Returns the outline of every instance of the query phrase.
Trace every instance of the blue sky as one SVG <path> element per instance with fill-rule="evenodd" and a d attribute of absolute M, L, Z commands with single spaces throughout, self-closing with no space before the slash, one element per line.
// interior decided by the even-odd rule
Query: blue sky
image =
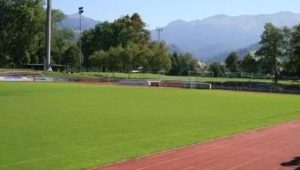
<path fill-rule="evenodd" d="M 200 19 L 219 14 L 224 14 L 234 16 L 244 14 L 268 14 L 283 11 L 288 11 L 300 13 L 300 0 L 53 0 L 53 7 L 60 9 L 67 14 L 72 14 L 77 13 L 78 6 L 82 6 L 86 9 L 84 15 L 100 21 L 112 21 L 121 16 L 138 12 L 150 28 L 154 28 L 160 26 L 164 26 L 174 20 L 180 19 L 188 21 Z"/>

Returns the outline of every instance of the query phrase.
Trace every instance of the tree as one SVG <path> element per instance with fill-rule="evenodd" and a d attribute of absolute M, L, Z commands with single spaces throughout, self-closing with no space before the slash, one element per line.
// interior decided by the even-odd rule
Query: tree
<path fill-rule="evenodd" d="M 282 31 L 283 41 L 282 39 L 283 46 L 282 50 L 283 56 L 283 60 L 286 62 L 292 54 L 293 50 L 292 43 L 293 33 L 295 29 L 296 31 L 296 27 L 293 29 L 291 29 L 285 26 L 286 27 L 283 27 L 281 31 Z"/>
<path fill-rule="evenodd" d="M 255 59 L 251 54 L 247 54 L 242 61 L 240 66 L 242 70 L 243 71 L 247 73 L 257 73 L 259 70 L 259 65 L 257 61 Z"/>
<path fill-rule="evenodd" d="M 286 64 L 286 68 L 287 72 L 291 73 L 292 74 L 300 75 L 300 25 L 298 25 L 294 27 L 291 33 L 290 46 L 290 52 L 288 56 L 288 59 Z"/>
<path fill-rule="evenodd" d="M 263 61 L 265 63 L 264 68 L 266 73 L 273 74 L 274 76 L 274 82 L 277 83 L 279 78 L 280 68 L 284 54 L 284 46 L 283 35 L 282 31 L 278 28 L 277 28 L 270 23 L 269 23 L 265 25 L 265 30 L 261 36 L 260 46 L 261 46 L 257 52 L 256 51 L 256 56 L 260 57 Z"/>
<path fill-rule="evenodd" d="M 86 67 L 88 67 L 90 63 L 90 56 L 91 56 L 96 52 L 100 50 L 102 48 L 95 48 L 97 40 L 95 40 L 95 35 L 93 30 L 88 30 L 90 31 L 84 31 L 82 35 L 81 42 L 82 40 L 82 47 L 83 61 L 83 65 Z M 99 43 L 98 44 L 99 46 Z"/>
<path fill-rule="evenodd" d="M 171 60 L 171 68 L 169 72 L 170 75 L 181 75 L 181 71 L 180 64 L 179 54 L 177 54 L 176 52 L 174 53 L 170 56 Z"/>
<path fill-rule="evenodd" d="M 82 40 L 82 51 L 84 58 L 84 64 L 87 68 L 91 63 L 89 62 L 89 58 L 94 52 L 102 50 L 107 51 L 112 47 L 116 47 L 119 45 L 117 39 L 118 39 L 114 32 L 114 28 L 112 23 L 106 22 L 102 22 L 104 23 L 97 24 L 94 29 L 89 30 L 83 32 L 81 40 Z"/>
<path fill-rule="evenodd" d="M 163 43 L 152 42 L 150 39 L 150 35 L 149 31 L 145 29 L 145 24 L 139 15 L 135 13 L 131 16 L 127 15 L 118 19 L 111 23 L 109 22 L 104 22 L 95 26 L 95 28 L 84 32 L 82 38 L 84 61 L 85 66 L 95 65 L 95 58 L 100 55 L 104 55 L 103 52 L 107 52 L 109 64 L 104 68 L 109 71 L 115 71 L 128 72 L 135 69 L 139 69 L 143 68 L 145 70 L 158 71 L 162 70 L 169 71 L 171 64 L 167 46 Z"/>
<path fill-rule="evenodd" d="M 107 70 L 109 66 L 109 53 L 102 50 L 95 52 L 90 58 L 91 62 L 94 66 L 98 66 L 99 67 L 99 71 L 107 71 Z"/>
<path fill-rule="evenodd" d="M 65 15 L 62 11 L 55 9 L 53 10 L 52 11 L 52 20 L 53 24 L 52 31 L 52 47 L 51 51 L 52 59 L 53 60 L 52 63 L 57 64 L 62 64 L 62 59 L 65 52 L 70 48 L 74 48 L 76 47 L 76 43 L 75 34 L 73 30 L 66 28 L 58 28 L 58 26 L 57 25 L 62 22 L 65 17 Z"/>
<path fill-rule="evenodd" d="M 214 77 L 221 77 L 219 76 L 225 73 L 225 66 L 219 63 L 213 63 L 209 65 L 209 69 L 208 70 L 214 73 Z"/>
<path fill-rule="evenodd" d="M 0 66 L 12 66 L 21 67 L 29 63 L 34 63 L 38 64 L 44 63 L 45 51 L 45 33 L 46 13 L 44 7 L 44 0 L 0 0 L 0 40 L 1 38 L 0 47 Z M 75 44 L 74 34 L 72 30 L 60 29 L 57 28 L 57 23 L 61 22 L 64 18 L 64 14 L 58 10 L 53 10 L 52 13 L 53 30 L 52 53 L 54 63 L 60 64 L 61 62 L 62 56 L 69 47 Z"/>
<path fill-rule="evenodd" d="M 121 58 L 122 58 L 124 54 L 124 49 L 120 46 L 116 46 L 118 47 L 113 47 L 109 49 L 108 54 L 109 52 L 108 65 L 108 69 L 113 72 L 118 71 L 122 71 L 121 66 Z"/>
<path fill-rule="evenodd" d="M 227 57 L 225 61 L 226 65 L 227 68 L 232 72 L 237 72 L 238 68 L 238 62 L 239 56 L 238 58 L 237 53 L 233 52 L 231 53 L 230 53 L 228 57 Z"/>
<path fill-rule="evenodd" d="M 12 9 L 8 2 L 9 1 L 0 1 L 0 40 L 0 66 L 3 66 L 7 64 L 9 59 L 9 52 L 8 47 L 9 47 L 8 43 L 9 38 L 8 34 L 11 35 L 10 31 L 12 30 L 8 29 L 12 27 L 12 24 L 9 24 L 9 21 L 11 17 L 12 11 Z"/>
<path fill-rule="evenodd" d="M 95 26 L 95 28 L 84 32 L 82 36 L 82 44 L 84 59 L 84 63 L 87 67 L 89 64 L 89 57 L 95 52 L 101 50 L 108 51 L 110 48 L 120 46 L 124 48 L 131 44 L 135 44 L 144 45 L 148 44 L 150 41 L 150 35 L 149 31 L 145 29 L 145 24 L 142 20 L 139 15 L 135 13 L 131 16 L 127 15 L 118 19 L 111 23 L 109 22 L 104 22 L 99 24 Z"/>
<path fill-rule="evenodd" d="M 0 36 L 1 40 L 0 49 L 0 64 L 4 65 L 12 63 L 15 66 L 21 66 L 31 62 L 31 60 L 35 60 L 35 57 L 38 51 L 40 46 L 39 44 L 42 38 L 40 35 L 45 30 L 44 23 L 45 19 L 45 15 L 43 5 L 43 1 L 41 0 L 30 1 L 26 0 L 8 0 L 6 1 L 1 1 L 0 4 L 1 17 L 0 22 Z"/>
<path fill-rule="evenodd" d="M 80 54 L 80 50 L 79 50 L 78 46 L 72 45 L 74 46 L 69 47 L 64 53 L 62 57 L 62 59 L 61 63 L 65 65 L 68 65 L 72 67 L 78 66 Z"/>
<path fill-rule="evenodd" d="M 193 55 L 189 53 L 186 53 L 181 56 L 181 62 L 180 62 L 182 66 L 181 68 L 182 72 L 182 75 L 188 75 L 189 73 L 189 71 L 196 71 L 198 66 L 198 61 Z"/>
<path fill-rule="evenodd" d="M 111 47 L 108 51 L 101 50 L 97 51 L 91 56 L 89 61 L 91 65 L 100 67 L 101 70 L 110 71 L 129 72 L 133 70 L 139 69 L 143 69 L 147 71 L 158 71 L 163 70 L 168 71 L 170 68 L 170 60 L 167 48 L 163 43 L 152 42 L 152 43 L 141 45 L 133 43 L 123 47 L 120 45 L 116 47 Z"/>
<path fill-rule="evenodd" d="M 60 23 L 64 20 L 65 16 L 65 15 L 62 11 L 57 9 L 53 9 L 52 12 L 52 22 L 54 23 L 51 23 L 55 26 L 53 27 L 56 28 L 58 23 Z"/>
<path fill-rule="evenodd" d="M 74 48 L 77 47 L 79 51 L 79 46 L 78 48 L 76 45 L 75 35 L 74 32 L 72 30 L 65 28 L 59 29 L 55 28 L 57 29 L 53 29 L 52 42 L 52 47 L 51 51 L 53 63 L 57 64 L 61 64 L 62 60 L 61 62 L 63 56 L 66 51 L 72 47 Z M 77 52 L 79 53 L 81 52 Z"/>
<path fill-rule="evenodd" d="M 147 67 L 146 65 L 147 70 L 158 71 L 164 70 L 164 71 L 168 72 L 171 66 L 171 61 L 169 55 L 168 50 L 165 44 L 163 43 L 151 42 L 148 47 L 152 52 L 145 56 L 147 60 Z"/>
<path fill-rule="evenodd" d="M 124 48 L 124 52 L 121 58 L 122 64 L 122 70 L 125 72 L 129 72 L 129 71 L 143 67 L 145 64 L 145 56 L 143 53 L 146 47 L 144 46 L 133 43 L 130 44 Z"/>
<path fill-rule="evenodd" d="M 140 14 L 135 13 L 131 16 L 127 15 L 118 19 L 112 23 L 113 29 L 114 27 L 114 32 L 117 37 L 117 44 L 121 44 L 122 46 L 126 46 L 130 43 L 134 43 L 143 44 L 148 43 L 150 39 L 150 32 L 143 28 L 146 26 L 139 15 Z"/>
<path fill-rule="evenodd" d="M 169 72 L 170 75 L 188 75 L 189 73 L 189 71 L 196 71 L 197 69 L 198 61 L 192 54 L 186 53 L 181 54 L 173 53 L 175 54 L 171 55 L 171 64 L 172 62 L 171 68 Z"/>

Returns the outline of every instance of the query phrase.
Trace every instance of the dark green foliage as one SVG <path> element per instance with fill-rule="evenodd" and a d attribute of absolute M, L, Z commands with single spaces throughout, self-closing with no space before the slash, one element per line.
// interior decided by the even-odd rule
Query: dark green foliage
<path fill-rule="evenodd" d="M 10 0 L 2 1 L 0 3 L 0 13 L 1 18 L 0 23 L 0 37 L 1 41 L 0 48 L 0 62 L 1 66 L 9 65 L 14 66 L 21 66 L 38 59 L 34 58 L 38 52 L 41 40 L 42 39 L 41 34 L 44 30 L 44 23 L 45 17 L 43 5 L 43 0 L 16 0 L 14 1 Z"/>
<path fill-rule="evenodd" d="M 261 45 L 260 49 L 256 52 L 256 55 L 260 57 L 262 59 L 265 73 L 273 74 L 274 76 L 274 82 L 277 83 L 279 77 L 281 62 L 284 55 L 284 50 L 283 52 L 284 46 L 284 36 L 281 29 L 277 28 L 270 23 L 269 23 L 265 25 L 265 30 L 261 37 L 260 45 Z"/>
<path fill-rule="evenodd" d="M 168 50 L 165 44 L 164 43 L 160 43 L 152 42 L 146 51 L 145 55 L 147 55 L 146 57 L 145 70 L 158 71 L 160 70 L 169 71 L 169 70 L 171 66 L 171 61 L 169 55 Z"/>
<path fill-rule="evenodd" d="M 78 47 L 79 46 L 74 45 L 70 47 L 69 47 L 64 53 L 62 57 L 62 61 L 60 62 L 64 65 L 67 65 L 72 67 L 80 65 L 79 64 L 80 51 Z"/>
<path fill-rule="evenodd" d="M 101 71 L 111 71 L 128 72 L 132 70 L 142 69 L 149 71 L 156 71 L 163 70 L 168 71 L 170 68 L 170 61 L 167 46 L 163 43 L 154 42 L 150 41 L 150 33 L 145 28 L 145 24 L 137 13 L 131 16 L 127 15 L 118 19 L 111 23 L 109 22 L 100 23 L 95 28 L 83 33 L 82 42 L 85 66 L 98 66 Z"/>
<path fill-rule="evenodd" d="M 209 65 L 209 71 L 213 72 L 214 76 L 215 77 L 219 77 L 223 74 L 224 74 L 226 70 L 225 66 L 219 63 L 213 63 Z"/>
<path fill-rule="evenodd" d="M 231 52 L 225 61 L 227 69 L 229 69 L 230 72 L 237 72 L 238 70 L 238 62 L 239 56 L 238 58 L 237 53 L 233 52 L 232 53 Z"/>
<path fill-rule="evenodd" d="M 54 27 L 53 25 L 52 32 L 52 47 L 51 51 L 52 61 L 53 64 L 64 64 L 62 60 L 66 51 L 72 47 L 74 49 L 75 47 L 75 45 L 77 49 L 78 52 L 80 50 L 78 49 L 80 48 L 76 46 L 76 45 L 76 41 L 74 32 L 70 29 L 64 28 L 57 28 L 56 24 L 62 22 L 65 16 L 64 13 L 59 10 L 54 9 L 52 12 L 52 20 Z M 76 64 L 79 65 L 79 63 Z M 79 54 L 80 52 L 77 53 Z"/>
<path fill-rule="evenodd" d="M 259 64 L 256 60 L 251 54 L 247 54 L 241 62 L 240 67 L 241 68 L 243 72 L 250 73 L 258 73 L 259 71 Z"/>
<path fill-rule="evenodd" d="M 57 64 L 63 64 L 62 61 L 62 57 L 66 51 L 68 49 L 71 47 L 75 47 L 76 43 L 75 36 L 74 32 L 72 30 L 68 29 L 59 29 L 55 28 L 53 29 L 52 42 L 52 50 L 51 48 L 52 63 Z M 77 51 L 79 51 L 79 49 L 80 48 L 76 46 L 78 49 Z"/>
<path fill-rule="evenodd" d="M 101 50 L 108 51 L 110 48 L 120 46 L 124 48 L 130 44 L 136 44 L 143 45 L 149 43 L 150 39 L 150 33 L 144 28 L 145 24 L 142 20 L 139 15 L 135 13 L 131 16 L 127 15 L 118 19 L 111 23 L 109 22 L 104 22 L 99 24 L 93 29 L 84 32 L 82 37 L 82 41 L 83 53 L 85 57 L 84 60 L 85 65 L 87 66 L 92 63 L 89 62 L 89 57 L 97 51 Z"/>
<path fill-rule="evenodd" d="M 292 36 L 290 42 L 290 47 L 291 51 L 289 56 L 288 57 L 287 61 L 286 70 L 290 73 L 295 74 L 299 76 L 300 76 L 300 25 L 298 25 L 294 27 L 291 34 Z"/>
<path fill-rule="evenodd" d="M 197 65 L 198 60 L 193 56 L 190 54 L 189 53 L 181 54 L 173 53 L 175 54 L 171 55 L 171 69 L 169 72 L 170 75 L 188 75 L 190 70 L 191 72 L 197 71 Z"/>
<path fill-rule="evenodd" d="M 62 11 L 57 9 L 53 9 L 52 12 L 52 21 L 55 26 L 58 24 L 56 23 L 59 23 L 63 21 L 65 17 L 65 15 Z"/>
<path fill-rule="evenodd" d="M 42 64 L 44 63 L 45 51 L 45 26 L 46 12 L 43 6 L 45 1 L 41 0 L 1 0 L 0 3 L 0 52 L 0 67 L 21 67 L 29 63 Z M 76 43 L 73 31 L 65 29 L 57 29 L 55 24 L 61 22 L 64 18 L 64 14 L 58 10 L 53 10 L 53 18 L 52 55 L 54 64 L 61 64 L 61 58 L 65 51 L 68 48 Z"/>
<path fill-rule="evenodd" d="M 155 71 L 164 70 L 168 71 L 170 68 L 170 59 L 165 44 L 153 42 L 145 45 L 130 44 L 124 48 L 120 46 L 110 48 L 108 51 L 101 50 L 96 52 L 91 56 L 90 61 L 92 65 L 97 66 L 103 71 L 109 71 L 128 72 L 132 70 L 136 70 L 139 69 Z"/>

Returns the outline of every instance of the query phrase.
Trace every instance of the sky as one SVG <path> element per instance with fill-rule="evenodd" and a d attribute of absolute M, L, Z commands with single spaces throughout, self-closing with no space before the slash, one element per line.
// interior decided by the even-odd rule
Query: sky
<path fill-rule="evenodd" d="M 74 14 L 78 12 L 78 6 L 84 6 L 84 15 L 99 21 L 112 21 L 120 17 L 128 14 L 132 14 L 136 12 L 140 14 L 147 25 L 147 27 L 152 28 L 161 27 L 165 26 L 172 21 L 180 19 L 187 21 L 200 20 L 215 15 L 223 14 L 231 16 L 244 15 L 270 14 L 282 11 L 289 11 L 297 13 L 300 13 L 300 0 L 53 0 L 53 8 L 59 9 L 68 14 Z"/>

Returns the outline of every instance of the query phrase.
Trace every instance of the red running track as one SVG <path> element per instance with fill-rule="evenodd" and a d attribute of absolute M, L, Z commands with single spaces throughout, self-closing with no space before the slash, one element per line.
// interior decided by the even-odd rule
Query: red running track
<path fill-rule="evenodd" d="M 179 149 L 145 157 L 134 160 L 126 161 L 118 164 L 97 168 L 94 170 L 283 170 L 287 169 L 300 170 L 300 120 L 279 125 L 272 127 L 241 134 L 223 139 L 195 145 Z"/>

